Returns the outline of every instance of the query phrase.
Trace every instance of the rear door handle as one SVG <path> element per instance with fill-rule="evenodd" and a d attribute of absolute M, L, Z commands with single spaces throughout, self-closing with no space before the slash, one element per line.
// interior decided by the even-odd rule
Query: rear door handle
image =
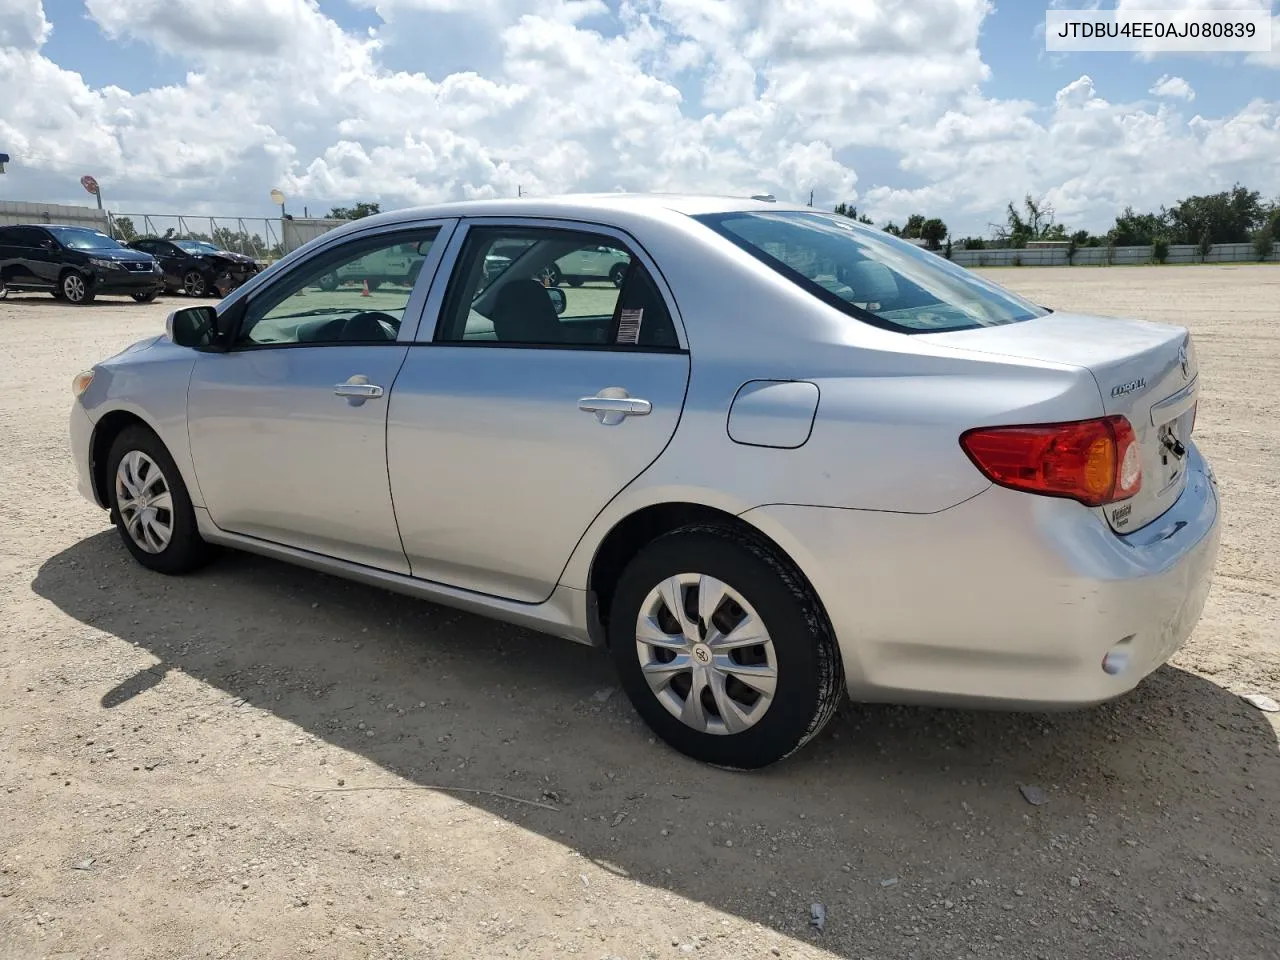
<path fill-rule="evenodd" d="M 616 425 L 628 416 L 648 416 L 652 411 L 652 405 L 649 401 L 638 398 L 607 396 L 596 396 L 579 399 L 578 404 L 579 410 L 594 413 L 601 424 Z"/>

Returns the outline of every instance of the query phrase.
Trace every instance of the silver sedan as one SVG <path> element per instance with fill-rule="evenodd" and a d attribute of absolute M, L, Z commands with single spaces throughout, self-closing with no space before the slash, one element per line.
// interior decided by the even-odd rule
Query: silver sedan
<path fill-rule="evenodd" d="M 1212 472 L 1191 439 L 1200 387 L 1195 349 L 1184 328 L 1058 312 L 1029 302 L 931 253 L 840 216 L 753 199 L 605 196 L 442 205 L 363 218 L 299 248 L 218 303 L 175 311 L 166 330 L 79 375 L 69 425 L 82 493 L 110 513 L 125 546 L 145 568 L 173 575 L 195 570 L 217 545 L 248 550 L 608 648 L 635 709 L 674 748 L 711 763 L 746 769 L 778 761 L 817 735 L 843 698 L 1042 709 L 1093 704 L 1127 692 L 1172 655 L 1200 619 L 1218 547 L 1218 500 Z M 626 270 L 566 289 L 547 281 L 552 265 L 603 248 L 619 252 Z M 362 283 L 361 267 L 394 246 L 419 260 L 401 283 Z"/>

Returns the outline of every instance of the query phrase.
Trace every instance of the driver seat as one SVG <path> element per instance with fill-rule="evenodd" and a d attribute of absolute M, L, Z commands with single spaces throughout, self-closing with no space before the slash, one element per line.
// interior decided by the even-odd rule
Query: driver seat
<path fill-rule="evenodd" d="M 544 287 L 536 280 L 526 278 L 507 282 L 497 294 L 491 319 L 497 341 L 512 343 L 555 344 L 563 342 L 563 332 L 554 306 Z"/>

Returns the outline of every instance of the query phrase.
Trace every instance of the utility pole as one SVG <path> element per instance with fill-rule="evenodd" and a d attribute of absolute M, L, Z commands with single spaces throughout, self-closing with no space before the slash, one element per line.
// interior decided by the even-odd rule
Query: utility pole
<path fill-rule="evenodd" d="M 814 197 L 814 191 L 811 189 L 809 196 L 808 206 L 811 208 L 813 207 Z"/>
<path fill-rule="evenodd" d="M 522 198 L 522 186 L 518 184 L 518 198 Z"/>

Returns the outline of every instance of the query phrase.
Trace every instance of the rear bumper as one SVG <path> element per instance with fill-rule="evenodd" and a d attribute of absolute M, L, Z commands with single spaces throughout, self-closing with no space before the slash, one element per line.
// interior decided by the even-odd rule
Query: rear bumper
<path fill-rule="evenodd" d="M 1128 536 L 1116 536 L 1093 511 L 1068 500 L 1039 497 L 994 487 L 955 507 L 927 516 L 796 506 L 769 506 L 747 512 L 743 517 L 777 540 L 800 565 L 822 598 L 839 639 L 851 695 L 856 699 L 1045 709 L 1089 705 L 1127 692 L 1174 654 L 1198 623 L 1208 592 L 1219 543 L 1219 503 L 1211 470 L 1194 446 L 1190 453 L 1187 486 L 1177 503 L 1159 519 Z M 1120 645 L 1126 667 L 1113 675 L 1103 670 L 1103 658 Z"/>

